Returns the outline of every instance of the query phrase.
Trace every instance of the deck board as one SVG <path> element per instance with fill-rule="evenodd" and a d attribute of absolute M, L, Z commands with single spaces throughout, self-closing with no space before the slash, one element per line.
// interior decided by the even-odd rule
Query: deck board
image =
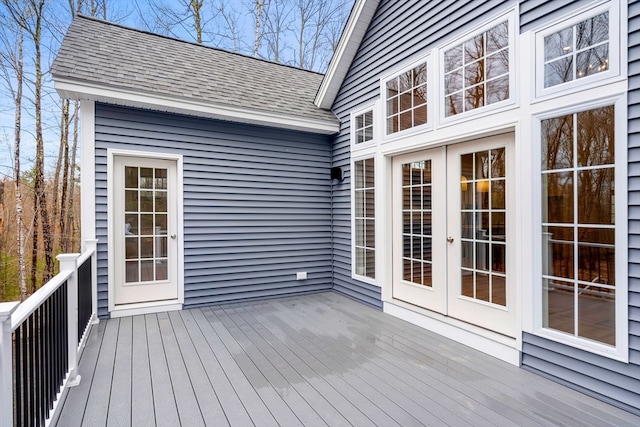
<path fill-rule="evenodd" d="M 640 425 L 640 418 L 629 413 L 366 306 L 334 292 L 216 306 L 102 321 L 92 330 L 80 363 L 81 384 L 68 392 L 57 425 L 145 425 L 285 426 L 302 425 L 315 426 L 508 425 L 629 426 Z"/>
<path fill-rule="evenodd" d="M 156 424 L 155 417 L 151 375 L 148 343 L 147 338 L 145 317 L 141 315 L 132 317 L 132 386 L 131 390 L 132 402 L 131 406 L 136 409 L 131 414 L 131 425 L 136 426 L 152 425 Z"/>
<path fill-rule="evenodd" d="M 90 390 L 82 423 L 83 426 L 93 426 L 104 425 L 108 414 L 110 394 L 113 386 L 109 387 L 101 387 L 98 385 L 112 385 L 113 371 L 117 347 L 117 336 L 120 322 L 118 318 L 113 321 L 108 323 L 105 326 L 101 349 L 100 350 L 95 368 L 95 374 L 93 378 L 93 385 Z"/>
<path fill-rule="evenodd" d="M 132 317 L 124 317 L 119 322 L 119 328 L 117 336 L 117 349 L 115 355 L 113 370 L 112 389 L 115 391 L 110 394 L 108 411 L 107 426 L 116 426 L 127 425 L 131 423 L 131 414 L 132 410 L 131 403 L 131 397 L 132 377 L 131 373 L 132 351 Z"/>
<path fill-rule="evenodd" d="M 172 383 L 165 355 L 165 351 L 162 339 L 158 319 L 154 313 L 150 315 L 145 315 L 145 322 L 147 334 L 150 372 L 152 380 L 152 389 L 156 424 L 160 426 L 175 426 L 180 424 L 180 421 Z"/>
<path fill-rule="evenodd" d="M 81 426 L 84 415 L 87 401 L 93 380 L 104 334 L 104 330 L 107 322 L 102 322 L 91 329 L 86 345 L 79 362 L 78 372 L 81 377 L 81 383 L 68 391 L 67 400 L 73 402 L 73 404 L 64 404 L 58 420 L 58 425 L 63 426 Z"/>

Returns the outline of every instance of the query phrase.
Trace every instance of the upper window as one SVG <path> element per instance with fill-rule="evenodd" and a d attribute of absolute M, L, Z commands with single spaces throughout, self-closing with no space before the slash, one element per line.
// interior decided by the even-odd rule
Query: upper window
<path fill-rule="evenodd" d="M 419 65 L 387 80 L 385 84 L 386 90 L 385 98 L 386 102 L 386 110 L 387 136 L 392 134 L 426 124 L 428 120 L 427 111 L 427 63 L 424 62 Z"/>
<path fill-rule="evenodd" d="M 373 139 L 373 112 L 374 111 L 370 110 L 366 112 L 355 116 L 355 144 L 359 144 L 374 140 Z"/>
<path fill-rule="evenodd" d="M 546 88 L 606 71 L 609 67 L 609 12 L 607 11 L 544 37 L 544 87 Z"/>
<path fill-rule="evenodd" d="M 444 117 L 450 117 L 510 99 L 510 81 L 509 22 L 506 20 L 478 34 L 477 34 L 450 48 L 445 48 L 443 56 L 444 90 Z"/>
<path fill-rule="evenodd" d="M 542 275 L 543 327 L 566 333 L 572 336 L 616 347 L 616 297 L 620 290 L 616 280 L 616 265 L 615 146 L 615 107 L 611 105 L 543 120 L 541 124 L 542 147 Z"/>
<path fill-rule="evenodd" d="M 618 75 L 619 47 L 619 39 L 614 28 L 618 19 L 617 1 L 610 3 L 565 20 L 558 24 L 538 32 L 536 36 L 536 56 L 537 96 L 554 93 L 579 86 L 583 87 L 592 82 Z"/>

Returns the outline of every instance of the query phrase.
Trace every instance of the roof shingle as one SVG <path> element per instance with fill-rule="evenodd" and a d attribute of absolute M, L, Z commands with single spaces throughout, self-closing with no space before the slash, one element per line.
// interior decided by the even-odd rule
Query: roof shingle
<path fill-rule="evenodd" d="M 317 108 L 313 102 L 318 88 L 323 78 L 321 74 L 154 34 L 79 15 L 74 20 L 68 30 L 52 67 L 53 77 L 106 86 L 123 90 L 127 89 L 221 105 L 282 114 L 301 118 L 336 121 L 335 116 L 329 111 Z"/>

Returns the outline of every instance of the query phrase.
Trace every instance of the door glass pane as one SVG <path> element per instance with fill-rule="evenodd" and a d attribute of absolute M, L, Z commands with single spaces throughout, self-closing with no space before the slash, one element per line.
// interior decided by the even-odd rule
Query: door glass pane
<path fill-rule="evenodd" d="M 125 188 L 138 188 L 138 168 L 132 167 L 125 167 Z"/>
<path fill-rule="evenodd" d="M 403 164 L 403 185 L 402 189 L 403 209 L 403 223 L 402 227 L 403 233 L 403 279 L 418 285 L 432 287 L 432 201 L 431 197 L 432 191 L 431 160 Z"/>
<path fill-rule="evenodd" d="M 460 157 L 460 165 L 462 173 L 460 179 L 461 213 L 461 295 L 470 298 L 502 306 L 506 306 L 506 258 L 507 250 L 506 233 L 506 148 L 499 148 L 465 154 Z"/>
<path fill-rule="evenodd" d="M 127 166 L 124 169 L 125 201 L 124 226 L 125 242 L 125 283 L 148 282 L 159 280 L 166 280 L 168 276 L 168 241 L 167 236 L 168 216 L 167 211 L 168 189 L 168 174 L 166 168 L 142 168 Z"/>

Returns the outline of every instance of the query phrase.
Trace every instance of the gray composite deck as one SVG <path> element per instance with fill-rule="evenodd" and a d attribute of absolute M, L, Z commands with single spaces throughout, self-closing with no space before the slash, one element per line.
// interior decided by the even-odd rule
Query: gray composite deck
<path fill-rule="evenodd" d="M 57 426 L 101 425 L 168 426 L 228 425 L 235 426 L 324 426 L 371 426 L 450 425 L 454 426 L 511 425 L 639 426 L 640 418 L 582 394 L 371 308 L 332 291 L 301 296 L 217 306 L 102 321 L 92 331 L 80 362 L 81 384 L 68 392 Z"/>

